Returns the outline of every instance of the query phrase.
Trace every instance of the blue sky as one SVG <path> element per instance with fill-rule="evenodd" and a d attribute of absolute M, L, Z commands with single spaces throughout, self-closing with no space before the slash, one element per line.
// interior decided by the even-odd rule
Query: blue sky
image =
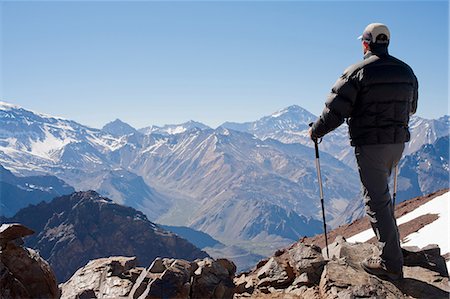
<path fill-rule="evenodd" d="M 215 127 L 226 121 L 251 121 L 296 103 L 317 115 L 321 112 L 328 93 L 332 85 L 347 66 L 362 59 L 361 45 L 357 38 L 369 22 L 384 22 L 390 27 L 392 36 L 390 53 L 410 64 L 419 78 L 420 92 L 418 115 L 428 118 L 436 118 L 448 113 L 448 49 L 449 45 L 448 18 L 448 1 L 425 2 L 411 1 L 366 1 L 354 2 L 332 1 L 272 1 L 166 2 L 46 1 L 4 1 L 0 3 L 1 15 L 1 100 L 17 104 L 33 110 L 64 117 L 95 127 L 100 127 L 117 117 L 138 128 L 154 124 L 179 123 L 193 119 Z"/>

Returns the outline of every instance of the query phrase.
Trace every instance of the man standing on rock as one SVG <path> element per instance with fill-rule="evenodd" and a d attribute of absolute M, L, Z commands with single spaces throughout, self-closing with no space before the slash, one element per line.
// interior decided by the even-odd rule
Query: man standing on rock
<path fill-rule="evenodd" d="M 309 132 L 312 139 L 317 140 L 339 126 L 346 120 L 349 127 L 351 145 L 355 147 L 355 153 L 363 191 L 367 214 L 370 219 L 372 227 L 378 240 L 381 254 L 377 257 L 369 257 L 361 263 L 366 272 L 385 278 L 395 280 L 403 278 L 403 258 L 400 245 L 398 229 L 394 215 L 394 209 L 389 191 L 388 183 L 392 170 L 398 164 L 404 149 L 404 143 L 410 140 L 410 134 L 408 128 L 409 117 L 416 112 L 418 96 L 418 82 L 412 70 L 407 64 L 388 54 L 388 47 L 390 40 L 390 32 L 386 25 L 379 23 L 368 24 L 361 36 L 364 60 L 347 68 L 334 85 L 319 119 L 314 123 Z"/>

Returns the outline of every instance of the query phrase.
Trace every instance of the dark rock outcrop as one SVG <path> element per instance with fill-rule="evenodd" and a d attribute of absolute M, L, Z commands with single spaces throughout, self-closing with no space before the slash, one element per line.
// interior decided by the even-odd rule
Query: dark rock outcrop
<path fill-rule="evenodd" d="M 386 281 L 365 272 L 359 263 L 367 257 L 377 253 L 377 246 L 367 243 L 347 243 L 343 237 L 337 237 L 334 243 L 329 246 L 330 260 L 324 260 L 320 248 L 314 245 L 309 245 L 299 242 L 287 249 L 278 251 L 270 259 L 262 261 L 251 272 L 242 274 L 234 280 L 236 287 L 236 298 L 319 298 L 323 299 L 340 298 L 448 298 L 450 289 L 449 284 L 449 278 L 444 259 L 440 254 L 439 248 L 429 247 L 422 249 L 404 249 L 405 264 L 404 269 L 405 278 L 399 281 Z"/>
<path fill-rule="evenodd" d="M 202 298 L 233 298 L 235 288 L 233 281 L 236 268 L 233 263 L 227 260 L 213 260 L 209 258 L 192 262 L 176 259 L 156 258 L 148 268 L 136 267 L 136 259 L 124 257 L 111 257 L 91 261 L 84 267 L 80 269 L 65 283 L 60 285 L 62 294 L 61 298 L 136 298 L 142 299 L 149 298 Z"/>
<path fill-rule="evenodd" d="M 117 256 L 136 256 L 141 265 L 148 265 L 157 257 L 171 257 L 184 259 L 192 261 L 198 258 L 208 257 L 208 255 L 187 241 L 172 233 L 167 232 L 148 220 L 144 214 L 132 208 L 119 205 L 93 191 L 77 192 L 70 195 L 56 198 L 51 203 L 43 203 L 23 209 L 16 214 L 14 218 L 6 219 L 7 222 L 19 222 L 40 233 L 27 238 L 26 246 L 39 250 L 42 257 L 46 259 L 55 271 L 58 281 L 63 282 L 72 276 L 75 271 L 91 260 L 104 257 Z"/>
<path fill-rule="evenodd" d="M 33 231 L 22 225 L 15 223 L 13 224 L 4 224 L 0 226 L 0 298 L 58 298 L 59 294 L 55 276 L 47 262 L 41 258 L 37 252 L 29 248 L 25 248 L 21 246 L 23 237 L 33 234 Z"/>

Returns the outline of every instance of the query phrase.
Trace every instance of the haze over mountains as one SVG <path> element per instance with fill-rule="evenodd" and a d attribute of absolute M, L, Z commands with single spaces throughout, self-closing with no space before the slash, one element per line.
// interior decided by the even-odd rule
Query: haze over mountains
<path fill-rule="evenodd" d="M 269 250 L 275 249 L 277 242 L 286 244 L 303 236 L 321 232 L 320 205 L 312 144 L 307 135 L 308 123 L 316 119 L 314 115 L 298 106 L 289 107 L 256 121 L 242 124 L 226 123 L 217 129 L 192 121 L 184 124 L 145 128 L 138 130 L 118 120 L 108 124 L 101 130 L 87 127 L 72 121 L 36 113 L 14 105 L 2 103 L 0 107 L 0 164 L 18 176 L 49 174 L 57 177 L 78 190 L 95 190 L 121 204 L 128 205 L 144 212 L 150 220 L 169 225 L 187 226 L 209 234 L 226 245 L 247 242 L 257 243 Z M 446 187 L 444 170 L 448 168 L 448 158 L 442 150 L 421 151 L 422 146 L 436 142 L 440 137 L 448 136 L 448 116 L 435 120 L 427 120 L 413 115 L 411 121 L 412 139 L 405 153 L 414 153 L 402 160 L 399 183 L 399 201 Z M 321 161 L 327 217 L 334 226 L 357 217 L 363 203 L 359 199 L 359 177 L 352 163 L 352 150 L 349 143 L 345 126 L 325 137 L 321 146 Z M 416 172 L 407 170 L 426 156 L 427 161 L 433 161 L 433 167 Z M 434 174 L 440 178 L 433 180 Z"/>

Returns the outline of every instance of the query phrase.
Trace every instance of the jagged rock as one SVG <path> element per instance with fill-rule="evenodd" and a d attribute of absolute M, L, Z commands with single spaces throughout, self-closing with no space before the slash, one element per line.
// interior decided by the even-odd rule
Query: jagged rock
<path fill-rule="evenodd" d="M 264 298 L 265 294 L 269 294 L 275 298 L 282 296 L 279 298 L 318 298 L 318 285 L 325 262 L 319 247 L 312 245 L 308 245 L 301 243 L 296 243 L 288 249 L 282 250 L 278 250 L 273 257 L 268 260 L 261 261 L 253 271 L 247 274 L 243 274 L 235 280 L 237 297 L 244 298 L 249 295 L 255 298 Z"/>
<path fill-rule="evenodd" d="M 295 277 L 292 269 L 289 265 L 284 263 L 280 260 L 274 257 L 273 257 L 257 272 L 257 278 L 260 279 L 258 283 L 258 287 L 261 288 L 266 286 L 270 286 L 276 288 L 281 288 L 289 285 L 293 281 Z"/>
<path fill-rule="evenodd" d="M 351 266 L 343 260 L 332 260 L 325 267 L 322 275 L 319 287 L 320 289 L 320 294 L 322 298 L 393 298 L 404 298 L 403 293 L 396 288 L 392 283 L 378 279 L 374 276 L 365 273 L 365 271 Z"/>
<path fill-rule="evenodd" d="M 403 269 L 405 278 L 399 281 L 393 282 L 380 279 L 375 276 L 367 274 L 360 266 L 360 262 L 366 258 L 378 252 L 377 246 L 367 243 L 347 243 L 344 238 L 338 237 L 334 243 L 329 246 L 330 255 L 334 259 L 327 263 L 323 272 L 320 283 L 320 293 L 323 298 L 356 298 L 360 297 L 379 298 L 445 298 L 449 296 L 448 275 L 446 272 L 445 264 L 438 248 L 428 248 L 424 250 L 416 249 L 416 252 L 410 252 L 404 249 L 405 265 Z M 434 263 L 429 261 L 440 261 L 444 268 L 436 266 L 440 263 Z"/>
<path fill-rule="evenodd" d="M 236 273 L 230 273 L 230 267 L 223 267 L 224 261 L 220 262 L 215 261 L 209 258 L 206 258 L 197 262 L 198 269 L 194 272 L 192 286 L 192 294 L 191 298 L 233 298 L 235 286 L 233 282 L 234 274 Z M 235 269 L 234 264 L 231 269 Z M 232 264 L 230 261 L 226 264 Z"/>
<path fill-rule="evenodd" d="M 303 278 L 296 280 L 297 286 L 317 284 L 319 280 L 324 266 L 326 262 L 323 257 L 321 253 L 321 249 L 317 246 L 313 245 L 308 245 L 301 243 L 297 243 L 292 247 L 285 253 L 281 256 L 289 260 L 289 264 L 293 267 L 296 272 L 296 276 Z"/>
<path fill-rule="evenodd" d="M 148 269 L 136 268 L 136 258 L 116 257 L 93 260 L 75 273 L 69 281 L 61 285 L 62 293 L 61 298 L 79 298 L 90 296 L 89 298 L 131 298 L 135 299 L 176 298 L 202 298 L 233 298 L 234 288 L 233 280 L 236 267 L 232 262 L 223 259 L 216 261 L 209 258 L 192 262 L 178 259 L 158 258 L 154 260 Z"/>
<path fill-rule="evenodd" d="M 9 223 L 7 224 L 2 224 L 0 227 L 0 249 L 4 247 L 8 242 L 13 241 L 18 239 L 21 240 L 21 238 L 34 234 L 34 231 L 18 223 Z"/>
<path fill-rule="evenodd" d="M 123 297 L 128 295 L 132 288 L 134 283 L 137 279 L 137 273 L 141 273 L 142 269 L 135 269 L 134 274 L 132 270 L 137 264 L 136 257 L 111 257 L 109 258 L 103 258 L 91 261 L 84 267 L 80 269 L 66 282 L 60 285 L 62 293 L 60 298 L 80 298 L 89 294 L 95 294 L 95 298 L 106 298 Z"/>
<path fill-rule="evenodd" d="M 193 270 L 193 266 L 189 262 L 182 260 L 175 260 L 160 276 L 153 280 L 149 283 L 146 289 L 140 297 L 140 299 L 151 298 L 188 298 L 191 286 L 190 282 L 190 278 L 192 274 Z"/>
<path fill-rule="evenodd" d="M 404 265 L 411 267 L 419 266 L 439 273 L 441 276 L 448 277 L 449 275 L 445 260 L 441 255 L 440 248 L 436 244 L 432 244 L 425 247 L 421 249 L 417 247 L 403 247 Z"/>
<path fill-rule="evenodd" d="M 13 224 L 3 224 L 0 228 L 0 238 L 1 242 L 0 259 L 0 298 L 57 298 L 59 294 L 55 276 L 52 270 L 46 261 L 41 258 L 37 252 L 31 249 L 20 246 L 23 242 L 21 238 L 29 235 L 35 232 L 20 224 L 15 223 Z"/>
<path fill-rule="evenodd" d="M 448 298 L 449 294 L 448 275 L 444 260 L 440 255 L 440 248 L 432 247 L 410 251 L 404 250 L 405 262 L 404 273 L 405 279 L 395 282 L 386 281 L 365 272 L 360 265 L 360 261 L 379 252 L 375 245 L 367 243 L 347 243 L 343 237 L 337 237 L 335 242 L 328 246 L 331 260 L 324 260 L 319 247 L 312 245 L 307 245 L 300 242 L 283 251 L 279 251 L 272 257 L 259 263 L 253 271 L 241 275 L 234 280 L 236 287 L 236 298 L 315 298 L 319 299 L 344 298 Z M 280 288 L 279 282 L 291 268 L 294 278 L 286 285 Z"/>
<path fill-rule="evenodd" d="M 220 258 L 215 261 L 218 263 L 223 267 L 228 270 L 228 273 L 229 275 L 234 277 L 234 276 L 236 272 L 237 268 L 235 264 L 229 260 L 222 258 Z"/>
<path fill-rule="evenodd" d="M 247 275 L 243 274 L 238 277 L 234 279 L 235 287 L 235 292 L 239 294 L 249 294 L 253 293 L 255 286 L 257 282 L 255 278 L 250 276 L 245 276 Z"/>
<path fill-rule="evenodd" d="M 359 267 L 360 262 L 370 256 L 377 255 L 379 252 L 377 247 L 372 244 L 366 243 L 348 243 L 343 236 L 337 236 L 334 242 L 328 246 L 329 250 L 330 259 L 345 259 L 345 262 L 354 267 Z M 322 254 L 326 255 L 326 250 L 325 247 L 322 251 Z"/>
<path fill-rule="evenodd" d="M 150 266 L 148 271 L 152 273 L 160 273 L 164 272 L 167 268 L 164 264 L 162 259 L 160 258 L 156 258 L 152 263 Z"/>

